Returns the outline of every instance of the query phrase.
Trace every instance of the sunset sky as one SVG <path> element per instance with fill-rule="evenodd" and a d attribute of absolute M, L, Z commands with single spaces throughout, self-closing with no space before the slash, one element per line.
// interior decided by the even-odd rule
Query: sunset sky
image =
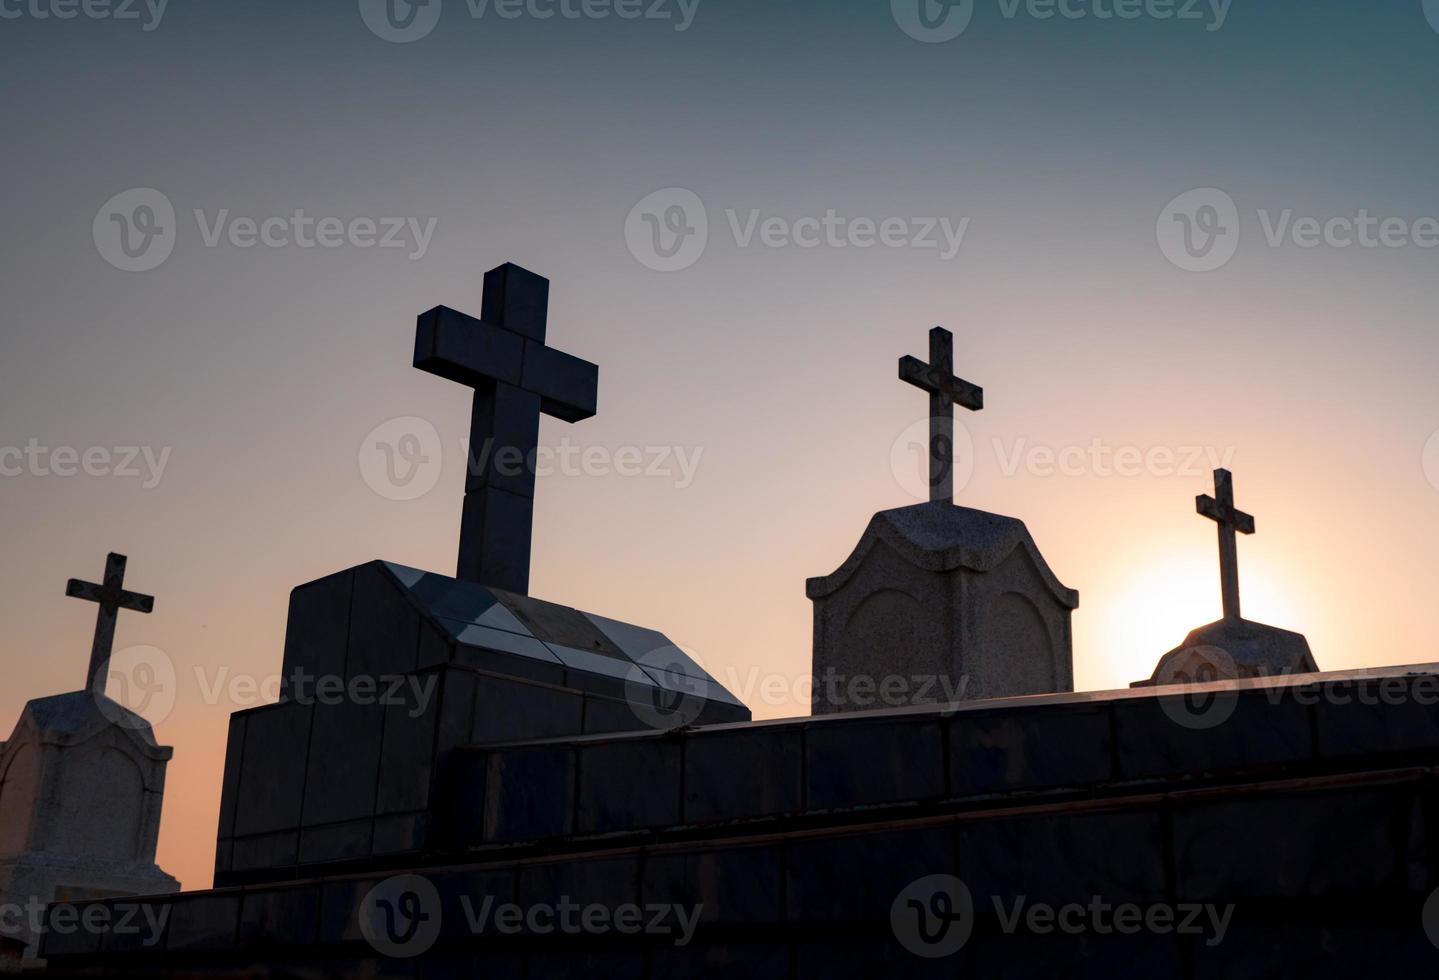
<path fill-rule="evenodd" d="M 1306 633 L 1322 669 L 1432 661 L 1439 627 L 1439 439 L 1439 409 L 1438 250 L 1426 236 L 1439 211 L 1439 37 L 1420 0 L 1239 2 L 1206 20 L 1082 16 L 1038 19 L 1023 5 L 980 0 L 960 37 L 929 43 L 908 37 L 890 3 L 748 0 L 659 5 L 667 19 L 472 16 L 463 0 L 447 0 L 431 34 L 404 44 L 378 37 L 354 4 L 172 3 L 156 21 L 0 19 L 0 130 L 7 150 L 0 263 L 7 349 L 0 363 L 0 450 L 147 448 L 162 471 L 67 476 L 0 454 L 0 617 L 7 630 L 0 722 L 6 733 L 27 700 L 82 686 L 95 607 L 64 598 L 67 577 L 98 578 L 108 550 L 130 556 L 128 586 L 158 596 L 154 615 L 122 614 L 117 646 L 155 646 L 176 667 L 177 701 L 155 727 L 173 746 L 159 862 L 191 888 L 209 885 L 227 715 L 256 703 L 230 682 L 276 674 L 291 587 L 375 557 L 448 574 L 454 570 L 469 392 L 411 367 L 415 315 L 440 303 L 479 315 L 482 272 L 510 260 L 552 279 L 549 343 L 600 365 L 600 414 L 574 426 L 546 419 L 544 445 L 668 454 L 659 474 L 549 473 L 538 482 L 532 594 L 661 630 L 689 649 L 762 718 L 808 711 L 763 689 L 793 690 L 809 669 L 811 616 L 803 581 L 840 565 L 875 511 L 916 502 L 902 434 L 926 415 L 926 398 L 895 378 L 899 355 L 925 355 L 931 325 L 954 331 L 957 372 L 986 389 L 986 410 L 959 418 L 974 450 L 958 503 L 1023 518 L 1058 577 L 1082 595 L 1074 620 L 1077 687 L 1112 689 L 1149 675 L 1160 655 L 1220 612 L 1214 526 L 1193 512 L 1217 462 L 1227 464 L 1259 534 L 1240 541 L 1241 585 L 1248 617 Z M 361 463 L 376 428 L 411 417 L 432 425 L 444 462 L 434 489 L 414 500 L 388 499 Z M 1179 195 L 1212 187 L 1238 209 L 1238 251 L 1215 271 L 1192 272 L 1160 246 Z M 126 271 L 106 241 L 106 203 L 132 188 L 158 191 L 175 209 L 173 253 L 147 272 Z M 706 248 L 687 268 L 657 272 L 638 206 L 697 199 L 709 224 Z M 338 245 L 301 247 L 289 222 L 297 210 L 346 225 Z M 1390 222 L 1392 245 L 1350 244 L 1332 218 Z M 405 248 L 367 247 L 362 218 L 382 229 L 394 217 Z M 906 230 L 869 248 L 860 218 Z M 246 246 L 246 217 L 287 243 Z M 802 245 L 831 212 L 840 237 Z M 1303 221 L 1331 228 L 1312 248 Z"/>

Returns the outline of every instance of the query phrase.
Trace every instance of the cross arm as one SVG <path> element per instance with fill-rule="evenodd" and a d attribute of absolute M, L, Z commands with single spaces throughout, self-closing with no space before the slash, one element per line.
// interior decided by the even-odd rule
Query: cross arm
<path fill-rule="evenodd" d="M 983 410 L 983 389 L 964 380 L 944 373 L 915 357 L 907 355 L 899 359 L 898 368 L 899 379 L 933 394 L 948 394 L 961 406 L 972 411 Z"/>
<path fill-rule="evenodd" d="M 597 413 L 598 366 L 589 362 L 528 339 L 525 344 L 521 387 L 540 396 L 543 413 L 572 423 L 592 417 Z"/>
<path fill-rule="evenodd" d="M 520 386 L 527 340 L 521 335 L 448 308 L 441 306 L 419 315 L 413 367 L 474 388 L 496 380 Z"/>
<path fill-rule="evenodd" d="M 67 597 L 79 598 L 98 603 L 104 601 L 102 586 L 72 578 L 67 582 L 66 593 Z"/>
<path fill-rule="evenodd" d="M 1221 524 L 1232 523 L 1236 531 L 1248 535 L 1255 533 L 1256 525 L 1253 516 L 1238 510 L 1226 509 L 1214 497 L 1207 495 L 1199 495 L 1196 499 L 1196 507 L 1197 513 Z"/>

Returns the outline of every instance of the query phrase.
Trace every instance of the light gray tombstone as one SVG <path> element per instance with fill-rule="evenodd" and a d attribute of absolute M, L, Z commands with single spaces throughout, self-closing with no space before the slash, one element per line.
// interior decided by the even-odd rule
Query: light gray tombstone
<path fill-rule="evenodd" d="M 806 593 L 814 604 L 813 658 L 816 713 L 1070 691 L 1073 687 L 1071 613 L 1078 605 L 1078 593 L 1059 583 L 1022 521 L 954 505 L 953 411 L 956 404 L 976 412 L 984 407 L 983 389 L 953 375 L 953 346 L 951 333 L 938 326 L 930 331 L 930 361 L 907 357 L 899 360 L 899 378 L 930 394 L 929 503 L 880 512 L 873 517 L 853 553 L 833 575 L 809 579 Z"/>
<path fill-rule="evenodd" d="M 72 582 L 68 594 L 101 603 L 87 690 L 34 700 L 26 705 L 9 740 L 0 744 L 0 903 L 12 912 L 0 925 L 9 948 L 24 944 L 33 959 L 39 910 L 49 903 L 98 897 L 165 894 L 178 891 L 179 883 L 155 864 L 166 769 L 174 750 L 157 744 L 150 723 L 104 695 L 106 669 L 118 608 L 149 612 L 154 600 L 121 590 L 125 558 L 111 554 L 103 586 Z"/>
<path fill-rule="evenodd" d="M 1181 645 L 1163 655 L 1150 679 L 1134 683 L 1134 687 L 1265 677 L 1317 672 L 1318 668 L 1304 635 L 1242 618 L 1237 559 L 1237 533 L 1253 535 L 1256 528 L 1254 517 L 1235 508 L 1232 473 L 1222 468 L 1214 473 L 1215 496 L 1201 495 L 1196 500 L 1197 512 L 1217 523 L 1220 560 L 1223 619 L 1191 631 Z"/>
<path fill-rule="evenodd" d="M 816 680 L 816 713 L 1060 692 L 1073 690 L 1071 613 L 1078 605 L 1078 593 L 1062 584 L 1051 571 L 1022 521 L 938 501 L 875 514 L 853 553 L 833 575 L 808 580 L 807 595 L 814 603 L 813 661 Z"/>

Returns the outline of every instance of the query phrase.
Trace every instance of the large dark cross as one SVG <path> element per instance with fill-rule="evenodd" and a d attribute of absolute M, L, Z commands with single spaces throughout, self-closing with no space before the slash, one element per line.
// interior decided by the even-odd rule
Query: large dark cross
<path fill-rule="evenodd" d="M 103 583 L 99 585 L 70 578 L 65 595 L 98 603 L 99 609 L 87 677 L 87 690 L 103 696 L 108 678 L 101 674 L 111 656 L 119 609 L 148 614 L 154 610 L 154 597 L 123 590 L 123 585 L 127 561 L 125 556 L 112 553 L 108 555 Z"/>
<path fill-rule="evenodd" d="M 597 406 L 598 366 L 545 346 L 549 280 L 509 263 L 485 274 L 480 320 L 441 306 L 419 316 L 413 366 L 475 389 L 457 577 L 521 594 L 528 593 L 535 481 L 534 465 L 541 413 L 574 423 L 595 415 Z"/>
<path fill-rule="evenodd" d="M 959 405 L 971 411 L 983 410 L 983 389 L 953 375 L 953 334 L 939 326 L 930 330 L 930 355 L 928 364 L 910 355 L 900 358 L 898 366 L 899 379 L 930 393 L 930 462 L 929 477 L 931 501 L 954 502 L 954 405 Z"/>
<path fill-rule="evenodd" d="M 1236 532 L 1248 535 L 1255 533 L 1255 521 L 1252 516 L 1235 508 L 1232 475 L 1228 470 L 1219 469 L 1214 472 L 1215 496 L 1201 495 L 1197 496 L 1197 512 L 1217 522 L 1219 543 L 1224 619 L 1241 619 L 1240 593 L 1239 589 Z"/>

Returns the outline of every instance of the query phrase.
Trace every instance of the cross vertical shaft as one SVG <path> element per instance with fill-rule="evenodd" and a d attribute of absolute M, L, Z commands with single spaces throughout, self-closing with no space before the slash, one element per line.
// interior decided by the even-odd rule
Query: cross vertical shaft
<path fill-rule="evenodd" d="M 537 449 L 542 413 L 573 423 L 596 414 L 598 367 L 546 345 L 549 280 L 508 263 L 485 274 L 480 320 L 440 306 L 418 318 L 414 367 L 473 388 L 470 446 L 456 577 L 521 594 L 528 593 Z"/>
<path fill-rule="evenodd" d="M 931 502 L 954 502 L 954 408 L 957 404 L 971 411 L 980 411 L 983 407 L 983 389 L 953 375 L 953 335 L 942 327 L 934 327 L 929 334 L 930 347 L 928 364 L 910 355 L 899 359 L 899 379 L 927 392 L 930 396 L 929 481 Z"/>
<path fill-rule="evenodd" d="M 1219 469 L 1214 472 L 1215 493 L 1213 497 L 1202 495 L 1197 498 L 1197 512 L 1218 524 L 1221 587 L 1224 619 L 1239 620 L 1241 615 L 1236 533 L 1252 534 L 1256 531 L 1254 517 L 1235 508 L 1232 474 L 1228 470 Z"/>

